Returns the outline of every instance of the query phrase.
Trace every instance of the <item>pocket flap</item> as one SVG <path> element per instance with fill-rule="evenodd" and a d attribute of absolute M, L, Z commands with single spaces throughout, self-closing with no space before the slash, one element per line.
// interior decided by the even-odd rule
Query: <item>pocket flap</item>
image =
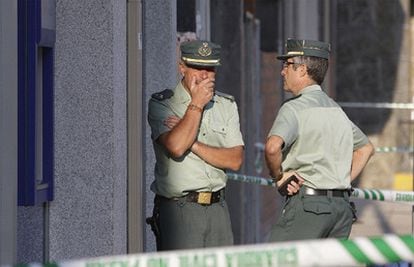
<path fill-rule="evenodd" d="M 212 125 L 210 125 L 212 130 L 219 133 L 225 134 L 227 132 L 226 130 L 226 126 L 224 124 L 214 123 L 214 122 L 210 124 Z"/>
<path fill-rule="evenodd" d="M 325 203 L 320 201 L 308 201 L 304 200 L 306 201 L 303 204 L 304 210 L 308 212 L 311 212 L 317 214 L 329 214 L 332 212 L 331 207 L 329 203 Z"/>

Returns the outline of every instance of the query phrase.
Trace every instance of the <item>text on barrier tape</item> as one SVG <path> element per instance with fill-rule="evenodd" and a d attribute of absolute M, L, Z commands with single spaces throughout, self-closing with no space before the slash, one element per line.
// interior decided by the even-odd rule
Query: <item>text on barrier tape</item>
<path fill-rule="evenodd" d="M 245 267 L 251 266 L 260 267 L 275 267 L 282 266 L 286 267 L 315 266 L 364 266 L 368 264 L 379 264 L 394 263 L 403 261 L 408 262 L 414 261 L 414 240 L 412 235 L 386 235 L 382 237 L 361 237 L 347 240 L 327 239 L 262 244 L 202 249 L 168 251 L 164 252 L 127 255 L 110 257 L 105 257 L 59 262 L 53 264 L 59 267 L 110 267 L 114 266 L 137 267 Z M 31 266 L 39 266 L 38 263 Z"/>

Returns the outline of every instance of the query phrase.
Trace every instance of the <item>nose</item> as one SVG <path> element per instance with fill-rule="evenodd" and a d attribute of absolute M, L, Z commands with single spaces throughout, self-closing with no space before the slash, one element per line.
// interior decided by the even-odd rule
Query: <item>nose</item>
<path fill-rule="evenodd" d="M 202 79 L 206 79 L 208 76 L 208 72 L 206 70 L 202 70 L 200 74 L 201 74 Z"/>
<path fill-rule="evenodd" d="M 215 72 L 210 70 L 202 70 L 201 73 L 200 72 L 202 78 L 205 79 L 209 77 L 211 78 L 215 76 Z"/>

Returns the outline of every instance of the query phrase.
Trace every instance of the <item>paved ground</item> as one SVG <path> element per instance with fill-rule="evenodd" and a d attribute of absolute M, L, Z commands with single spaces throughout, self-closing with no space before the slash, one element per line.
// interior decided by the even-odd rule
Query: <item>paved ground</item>
<path fill-rule="evenodd" d="M 406 234 L 413 234 L 412 225 L 413 221 L 412 214 L 412 205 L 392 202 L 386 202 L 374 201 L 359 199 L 353 199 L 357 207 L 359 220 L 355 223 L 354 223 L 350 238 L 361 236 L 381 236 L 385 234 L 395 234 L 399 235 Z M 413 266 L 412 263 L 400 262 L 402 263 L 397 263 L 385 265 L 381 265 L 369 266 L 372 267 L 409 267 Z"/>
<path fill-rule="evenodd" d="M 351 237 L 364 236 L 380 236 L 384 234 L 413 234 L 412 227 L 413 222 L 412 205 L 392 202 L 384 202 L 359 199 L 353 199 L 357 207 L 358 221 L 353 226 Z"/>

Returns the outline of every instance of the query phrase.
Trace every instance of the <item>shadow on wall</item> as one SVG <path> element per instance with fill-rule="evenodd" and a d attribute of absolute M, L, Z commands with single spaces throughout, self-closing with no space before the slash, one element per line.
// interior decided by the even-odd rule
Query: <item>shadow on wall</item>
<path fill-rule="evenodd" d="M 378 0 L 337 0 L 337 28 L 336 67 L 336 100 L 340 102 L 392 102 L 395 89 L 404 21 L 404 15 L 400 1 Z M 368 134 L 381 132 L 392 111 L 388 109 L 344 108 L 350 118 Z"/>

